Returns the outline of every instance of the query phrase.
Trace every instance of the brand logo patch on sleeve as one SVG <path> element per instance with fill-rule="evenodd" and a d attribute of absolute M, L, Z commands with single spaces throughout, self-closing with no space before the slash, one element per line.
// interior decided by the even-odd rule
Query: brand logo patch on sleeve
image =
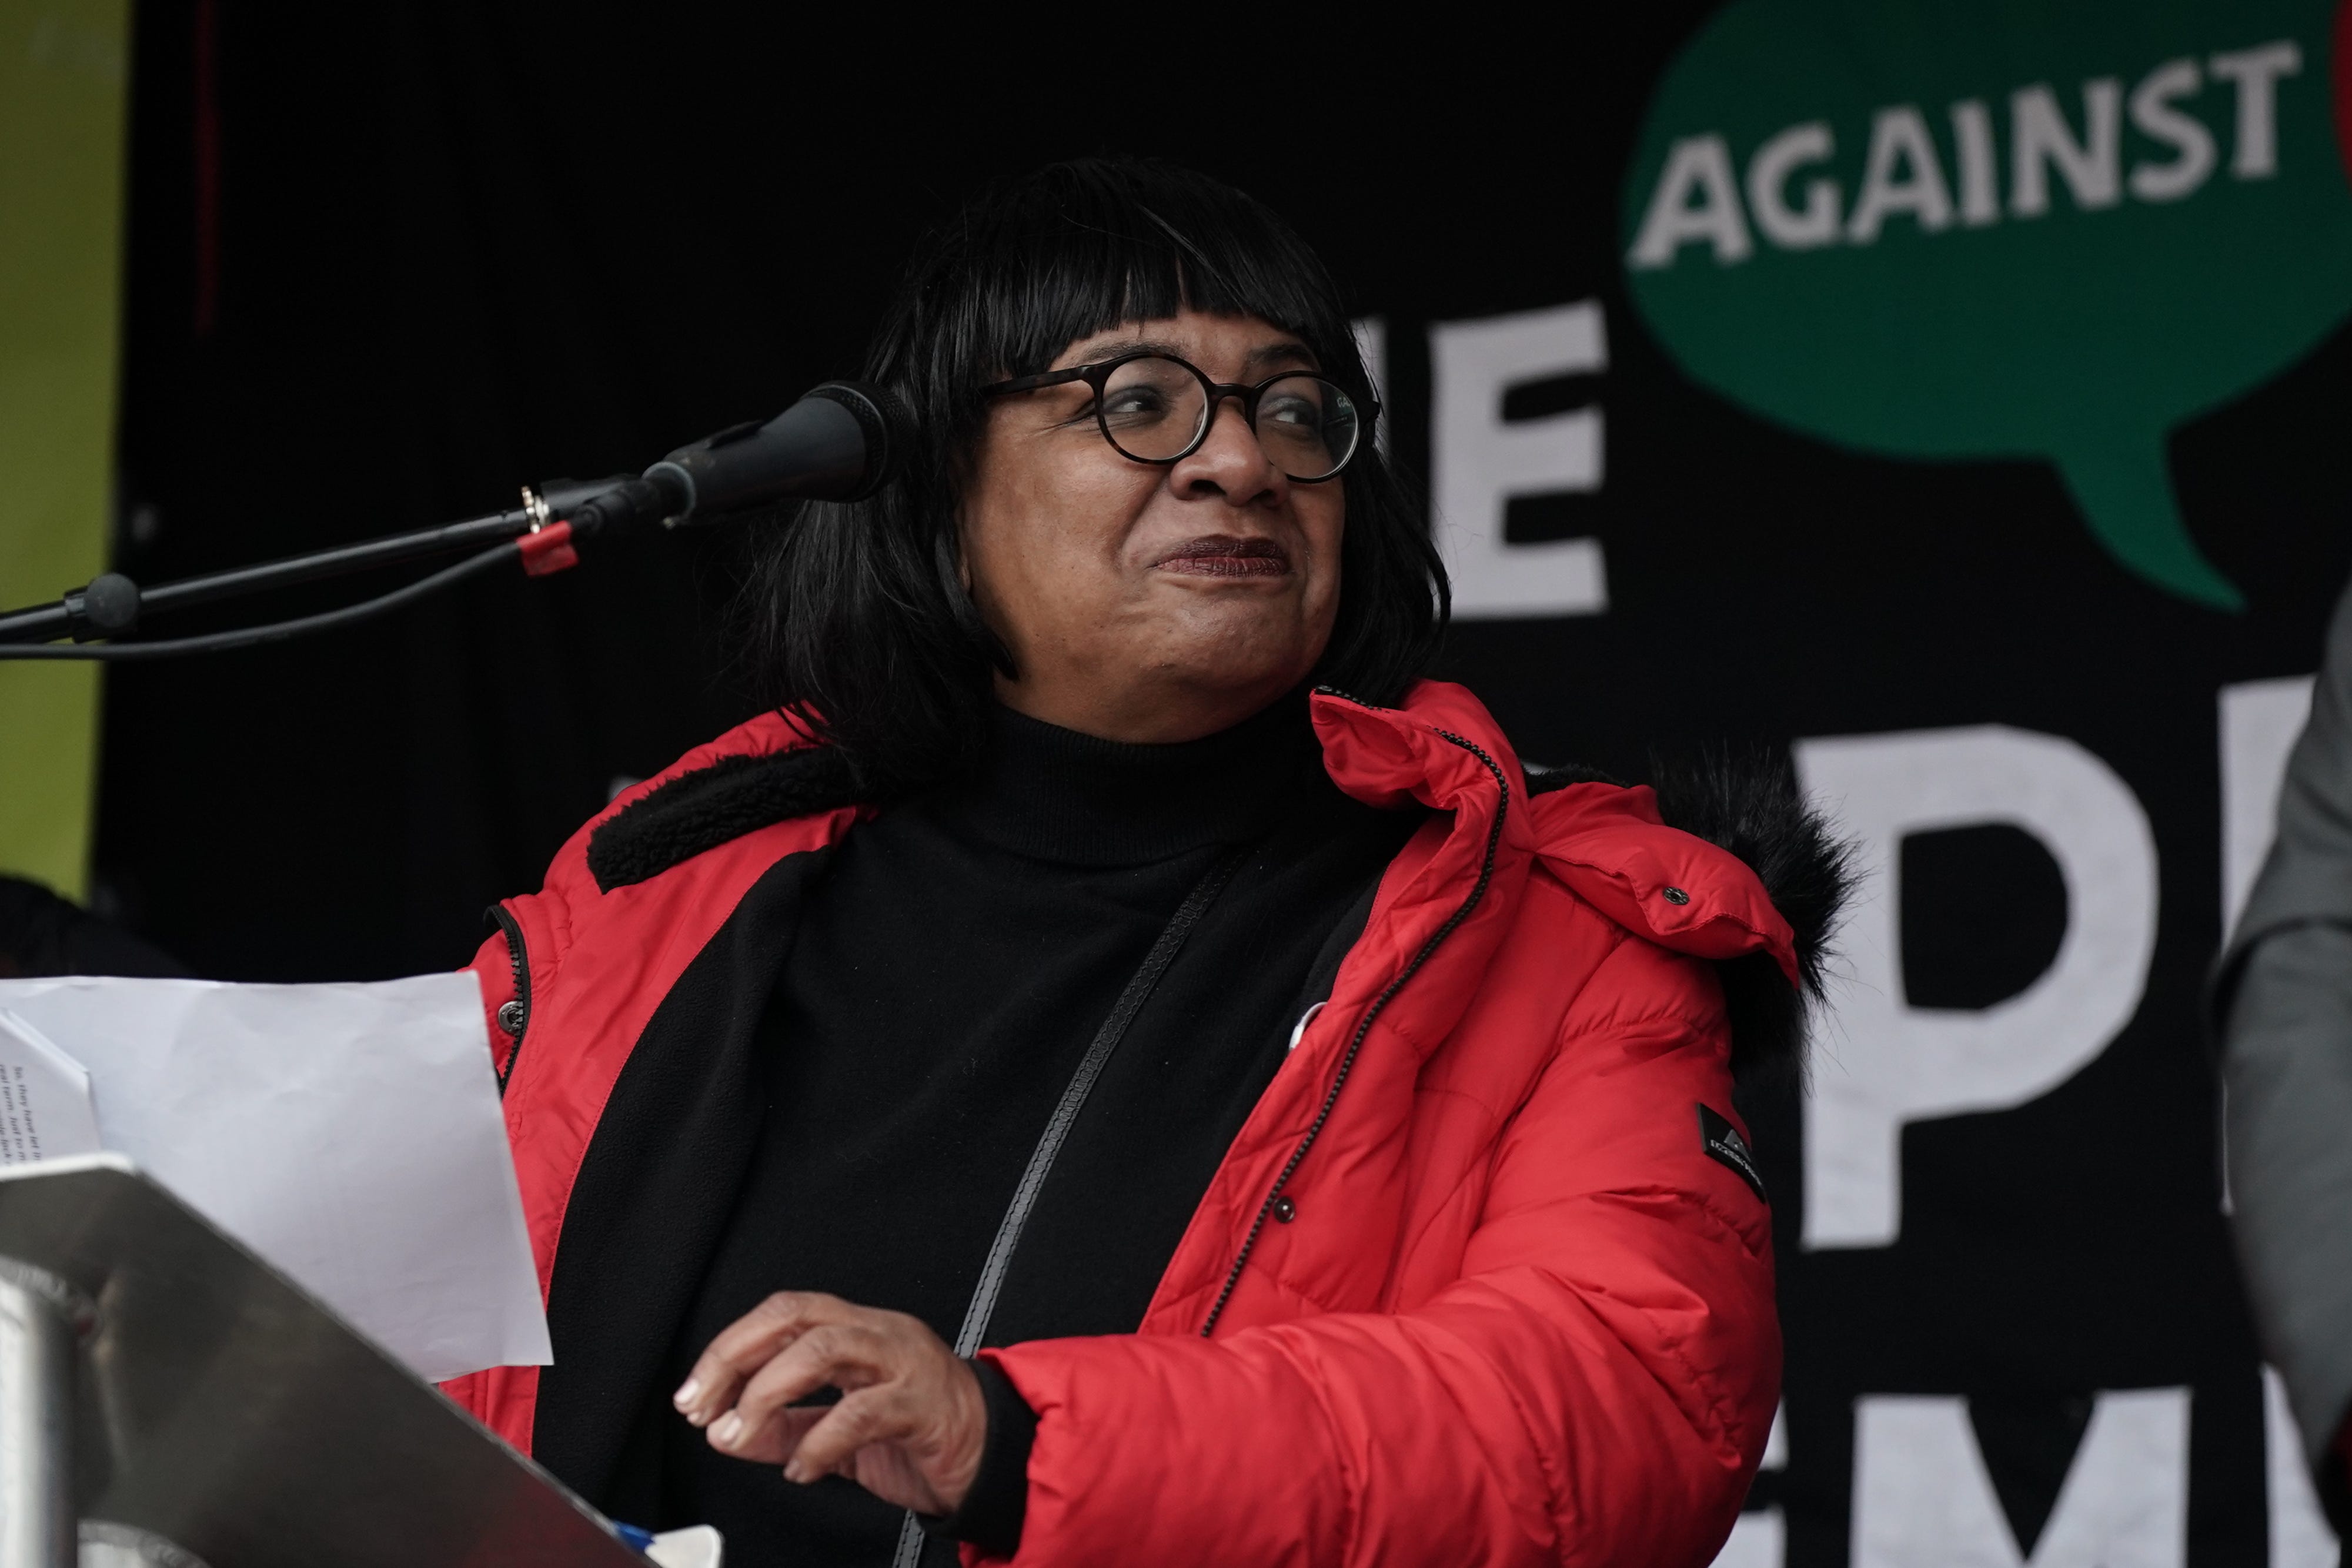
<path fill-rule="evenodd" d="M 1749 1145 L 1729 1120 L 1702 1103 L 1696 1107 L 1704 1153 L 1738 1176 L 1761 1201 L 1769 1201 Z"/>

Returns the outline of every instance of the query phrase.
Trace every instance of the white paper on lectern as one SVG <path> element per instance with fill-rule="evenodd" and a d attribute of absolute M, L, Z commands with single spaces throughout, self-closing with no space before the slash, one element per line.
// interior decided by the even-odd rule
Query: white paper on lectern
<path fill-rule="evenodd" d="M 159 1182 L 428 1379 L 439 1380 L 491 1365 L 548 1364 L 551 1353 L 474 977 L 465 972 L 374 983 L 254 986 L 168 979 L 75 978 L 0 981 L 0 999 L 89 1071 L 103 1147 L 129 1155 Z"/>
<path fill-rule="evenodd" d="M 102 1147 L 95 1120 L 88 1071 L 20 1015 L 0 1006 L 0 1167 L 99 1152 Z"/>

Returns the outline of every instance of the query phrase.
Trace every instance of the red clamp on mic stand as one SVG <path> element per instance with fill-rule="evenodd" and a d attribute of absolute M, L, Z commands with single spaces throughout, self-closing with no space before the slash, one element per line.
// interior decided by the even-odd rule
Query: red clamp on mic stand
<path fill-rule="evenodd" d="M 522 490 L 524 507 L 536 519 L 518 542 L 524 572 L 532 578 L 551 575 L 577 565 L 580 559 L 572 542 L 572 523 L 567 519 L 554 519 L 548 504 L 532 486 L 525 486 Z"/>

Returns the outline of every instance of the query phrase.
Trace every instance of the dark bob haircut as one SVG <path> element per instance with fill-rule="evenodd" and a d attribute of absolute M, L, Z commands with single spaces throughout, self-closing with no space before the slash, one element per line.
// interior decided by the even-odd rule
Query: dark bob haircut
<path fill-rule="evenodd" d="M 768 700 L 807 716 L 844 753 L 865 791 L 896 797 L 963 770 L 985 743 L 994 671 L 1018 674 L 958 578 L 960 480 L 985 425 L 984 384 L 1045 369 L 1077 339 L 1130 321 L 1166 319 L 1183 309 L 1258 318 L 1302 338 L 1331 377 L 1370 396 L 1370 384 L 1338 290 L 1322 263 L 1289 226 L 1254 198 L 1204 175 L 1164 162 L 1120 159 L 1063 162 L 986 191 L 922 247 L 870 350 L 864 374 L 906 398 L 919 433 L 905 469 L 877 494 L 860 502 L 809 504 L 761 531 L 743 602 L 745 649 Z M 1379 705 L 1395 701 L 1433 659 L 1447 617 L 1448 587 L 1423 517 L 1372 442 L 1342 475 L 1347 504 L 1338 620 L 1314 679 Z"/>

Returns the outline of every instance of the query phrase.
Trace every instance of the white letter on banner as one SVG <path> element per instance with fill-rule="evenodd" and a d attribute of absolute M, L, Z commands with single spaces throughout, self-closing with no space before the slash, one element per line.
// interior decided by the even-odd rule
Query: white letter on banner
<path fill-rule="evenodd" d="M 2132 171 L 2128 183 L 2133 196 L 2150 203 L 2176 201 L 2189 195 L 2204 183 L 2218 162 L 2213 137 L 2199 119 L 2174 107 L 2174 100 L 2198 93 L 2201 79 L 2195 61 L 2184 58 L 2166 63 L 2149 73 L 2132 92 L 2128 108 L 2134 126 L 2150 138 L 2174 148 L 2177 156 L 2168 163 L 2140 162 Z"/>
<path fill-rule="evenodd" d="M 1602 414 L 1596 406 L 1507 423 L 1501 413 L 1505 392 L 1515 384 L 1601 371 L 1607 366 L 1604 319 L 1597 300 L 1433 328 L 1433 483 L 1437 541 L 1452 580 L 1454 612 L 1457 619 L 1599 613 L 1608 607 L 1600 541 L 1586 538 L 1514 545 L 1504 537 L 1507 503 L 1515 497 L 1599 490 L 1602 480 Z"/>
<path fill-rule="evenodd" d="M 2179 1568 L 2185 1560 L 2189 1390 L 2168 1388 L 2101 1394 L 2053 1507 L 2030 1557 L 2020 1551 L 1996 1496 L 1969 1420 L 1966 1401 L 1957 1396 L 1865 1396 L 1856 1402 L 1853 1568 Z"/>
<path fill-rule="evenodd" d="M 1628 261 L 1638 270 L 1671 266 L 1684 244 L 1710 241 L 1718 264 L 1732 265 L 1747 259 L 1753 248 L 1739 205 L 1728 148 L 1721 136 L 1711 135 L 1678 140 L 1672 148 Z"/>
<path fill-rule="evenodd" d="M 1802 785 L 1857 842 L 1862 897 L 1842 936 L 1851 976 L 1805 1102 L 1805 1247 L 1888 1246 L 1900 1233 L 1900 1130 L 1909 1121 L 2015 1106 L 2054 1088 L 2099 1054 L 2135 1014 L 2153 954 L 2158 915 L 2157 850 L 2145 814 L 2132 791 L 2104 762 L 2071 739 L 2001 726 L 1800 741 L 1793 749 Z M 1913 1008 L 1905 996 L 1900 957 L 1900 845 L 1906 834 L 1990 824 L 2013 825 L 2035 837 L 2057 862 L 2068 897 L 2067 925 L 2053 966 L 2021 992 L 1982 1010 Z"/>
<path fill-rule="evenodd" d="M 1960 219 L 1965 226 L 1980 227 L 1997 223 L 2000 217 L 1994 139 L 1990 110 L 1982 100 L 1969 99 L 1952 104 L 1950 113 L 1958 157 Z"/>
<path fill-rule="evenodd" d="M 1712 1568 L 1783 1568 L 1786 1548 L 1786 1528 L 1783 1510 L 1777 1506 L 1738 1514 L 1729 1536 L 1712 1562 Z"/>
<path fill-rule="evenodd" d="M 2275 83 L 2281 78 L 2298 74 L 2303 67 L 2300 49 L 2295 41 L 2287 39 L 2230 54 L 2215 55 L 2208 63 L 2213 75 L 2234 82 L 2237 91 L 2236 137 L 2231 167 L 2234 177 L 2243 180 L 2272 177 L 2277 172 Z"/>
<path fill-rule="evenodd" d="M 1793 209 L 1788 204 L 1786 185 L 1796 169 L 1827 161 L 1834 151 L 1830 125 L 1818 121 L 1789 128 L 1767 141 L 1751 158 L 1748 173 L 1748 202 L 1757 225 L 1777 246 L 1791 249 L 1813 248 L 1836 243 L 1840 223 L 1840 191 L 1835 180 L 1817 177 L 1805 182 L 1802 208 Z"/>
<path fill-rule="evenodd" d="M 2011 94 L 2012 140 L 2011 213 L 2019 216 L 2039 216 L 2050 209 L 2045 164 L 2055 164 L 2079 208 L 2089 210 L 2114 205 L 2120 200 L 2119 157 L 2120 82 L 2114 78 L 2098 78 L 2084 85 L 2086 127 L 2084 141 L 2077 144 L 2052 89 L 2038 84 Z"/>
<path fill-rule="evenodd" d="M 2280 797 L 2290 753 L 2309 718 L 2315 680 L 2310 676 L 2292 676 L 2225 685 L 2219 695 L 2220 754 L 2222 816 L 2222 927 L 2225 939 L 2231 933 L 2275 837 Z"/>
<path fill-rule="evenodd" d="M 1848 225 L 1848 237 L 1857 245 L 1874 244 L 1889 215 L 1910 214 L 1924 233 L 1934 233 L 1948 225 L 1952 217 L 1952 203 L 1932 137 L 1919 110 L 1912 105 L 1899 105 L 1879 110 L 1874 118 L 1863 183 Z"/>
<path fill-rule="evenodd" d="M 1778 1505 L 1740 1512 L 1711 1568 L 1783 1568 L 1786 1541 L 1785 1515 Z M 1759 1473 L 1784 1469 L 1787 1464 L 1786 1403 L 1778 1407 L 1759 1466 Z"/>
<path fill-rule="evenodd" d="M 2266 1364 L 2262 1370 L 2264 1398 L 2265 1446 L 2271 1568 L 2337 1568 L 2339 1545 L 2316 1498 L 2312 1473 L 2305 1461 L 2301 1438 L 2287 1402 L 2284 1383 L 2275 1370 Z"/>
<path fill-rule="evenodd" d="M 1373 397 L 1383 405 L 1383 412 L 1374 426 L 1375 447 L 1384 454 L 1390 449 L 1389 431 L 1391 416 L 1386 406 L 1389 402 L 1387 390 L 1388 375 L 1386 319 L 1381 316 L 1360 318 L 1351 323 L 1352 335 L 1370 382 Z"/>

